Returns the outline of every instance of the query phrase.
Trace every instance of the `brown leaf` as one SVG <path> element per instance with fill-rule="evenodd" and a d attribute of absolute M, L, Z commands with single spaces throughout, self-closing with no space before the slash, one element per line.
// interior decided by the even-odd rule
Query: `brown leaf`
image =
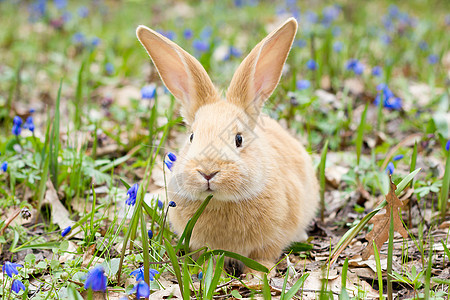
<path fill-rule="evenodd" d="M 393 220 L 394 230 L 401 234 L 403 238 L 407 238 L 407 232 L 404 227 L 399 215 L 399 209 L 403 206 L 403 202 L 396 196 L 395 191 L 397 187 L 392 181 L 390 177 L 390 190 L 386 197 L 387 202 L 386 211 L 384 214 L 377 214 L 368 222 L 374 225 L 372 231 L 367 234 L 366 238 L 369 242 L 362 255 L 363 259 L 365 260 L 371 256 L 374 252 L 373 245 L 374 240 L 376 245 L 379 250 L 380 250 L 383 244 L 388 240 L 389 234 L 390 221 L 391 209 L 393 212 Z"/>

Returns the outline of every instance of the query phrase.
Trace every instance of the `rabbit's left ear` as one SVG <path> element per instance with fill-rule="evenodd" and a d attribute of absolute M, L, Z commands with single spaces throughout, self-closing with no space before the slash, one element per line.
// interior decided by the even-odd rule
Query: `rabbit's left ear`
<path fill-rule="evenodd" d="M 172 41 L 151 29 L 141 25 L 137 29 L 136 33 L 139 40 L 146 49 L 156 68 L 162 80 L 171 93 L 182 103 L 182 115 L 188 124 L 192 124 L 195 118 L 195 113 L 201 106 L 218 101 L 219 97 L 217 92 L 208 75 L 200 63 L 192 56 Z"/>
<path fill-rule="evenodd" d="M 280 79 L 283 66 L 286 60 L 294 39 L 297 29 L 297 23 L 294 18 L 290 18 L 278 28 L 271 33 L 256 46 L 244 60 L 236 71 L 233 77 L 227 92 L 227 100 L 243 108 L 254 122 L 259 115 L 262 105 L 266 101 L 278 84 Z"/>

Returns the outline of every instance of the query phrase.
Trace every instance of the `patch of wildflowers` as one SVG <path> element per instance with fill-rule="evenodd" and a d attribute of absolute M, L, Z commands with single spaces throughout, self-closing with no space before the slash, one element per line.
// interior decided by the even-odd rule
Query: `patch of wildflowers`
<path fill-rule="evenodd" d="M 22 290 L 25 291 L 26 289 L 26 288 L 22 282 L 20 280 L 16 279 L 14 280 L 13 281 L 13 282 L 11 286 L 11 290 L 15 292 L 15 293 L 19 293 L 21 289 Z"/>
<path fill-rule="evenodd" d="M 346 70 L 351 71 L 353 71 L 355 75 L 360 75 L 362 74 L 364 70 L 364 65 L 357 59 L 353 59 L 353 58 L 349 60 L 348 60 L 346 64 Z"/>
<path fill-rule="evenodd" d="M 139 186 L 137 183 L 130 187 L 130 188 L 127 192 L 128 198 L 125 203 L 128 205 L 134 206 L 136 202 L 137 193 L 139 188 Z"/>
<path fill-rule="evenodd" d="M 85 290 L 90 288 L 94 291 L 100 291 L 105 292 L 106 290 L 107 279 L 103 267 L 100 265 L 92 269 L 88 272 L 84 286 Z"/>
<path fill-rule="evenodd" d="M 152 99 L 155 97 L 156 91 L 156 86 L 154 85 L 146 85 L 148 86 L 144 86 L 141 90 L 141 98 L 144 99 Z"/>
<path fill-rule="evenodd" d="M 383 106 L 389 109 L 400 110 L 402 106 L 402 102 L 400 98 L 399 97 L 395 97 L 391 90 L 389 89 L 387 85 L 382 83 L 377 86 L 377 90 L 379 91 L 375 99 L 374 103 L 375 105 L 379 105 L 381 98 L 383 98 Z"/>
<path fill-rule="evenodd" d="M 311 85 L 310 81 L 308 80 L 299 80 L 297 81 L 296 82 L 296 88 L 299 90 L 303 90 L 308 89 Z"/>
<path fill-rule="evenodd" d="M 73 229 L 71 228 L 73 227 L 69 226 L 67 227 L 61 232 L 61 236 L 64 237 Z"/>
<path fill-rule="evenodd" d="M 7 272 L 6 273 L 11 279 L 14 273 L 16 276 L 18 273 L 17 267 L 23 267 L 22 265 L 14 263 L 12 263 L 8 261 L 6 261 L 3 266 L 3 272 Z"/>

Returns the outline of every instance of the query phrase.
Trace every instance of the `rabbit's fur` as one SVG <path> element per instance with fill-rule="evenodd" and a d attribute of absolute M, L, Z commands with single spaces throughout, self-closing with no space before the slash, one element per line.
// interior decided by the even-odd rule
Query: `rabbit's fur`
<path fill-rule="evenodd" d="M 144 26 L 138 26 L 137 36 L 149 54 L 166 86 L 182 105 L 182 115 L 191 130 L 173 168 L 173 174 L 168 187 L 170 200 L 176 201 L 177 206 L 169 211 L 170 222 L 177 233 L 182 233 L 187 223 L 202 202 L 210 193 L 213 197 L 195 225 L 189 247 L 196 249 L 206 246 L 212 249 L 229 250 L 251 258 L 271 269 L 284 248 L 294 241 L 301 241 L 307 239 L 306 228 L 316 213 L 319 198 L 318 185 L 311 159 L 304 147 L 274 120 L 260 113 L 262 106 L 278 84 L 282 69 L 292 44 L 297 28 L 296 20 L 291 18 L 261 41 L 244 60 L 234 75 L 226 95 L 226 100 L 222 100 L 204 69 L 197 60 L 167 38 Z M 237 133 L 241 135 L 242 143 L 238 148 Z M 217 172 L 212 178 L 204 177 Z"/>

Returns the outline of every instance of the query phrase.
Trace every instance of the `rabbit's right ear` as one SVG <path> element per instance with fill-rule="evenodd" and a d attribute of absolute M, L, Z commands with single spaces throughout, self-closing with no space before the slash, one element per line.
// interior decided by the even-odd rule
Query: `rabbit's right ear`
<path fill-rule="evenodd" d="M 227 92 L 227 100 L 232 103 L 237 105 L 244 109 L 250 117 L 254 125 L 264 103 L 276 87 L 280 79 L 283 66 L 285 62 L 294 39 L 297 29 L 297 23 L 294 18 L 290 18 L 283 24 L 271 33 L 258 44 L 244 60 L 236 71 L 233 77 Z"/>
<path fill-rule="evenodd" d="M 192 56 L 172 41 L 160 34 L 142 25 L 137 28 L 136 34 L 139 40 L 146 49 L 158 72 L 162 80 L 168 89 L 182 104 L 182 114 L 188 124 L 192 124 L 195 118 L 195 114 L 199 107 L 219 100 L 218 94 L 207 73 L 200 63 Z"/>

